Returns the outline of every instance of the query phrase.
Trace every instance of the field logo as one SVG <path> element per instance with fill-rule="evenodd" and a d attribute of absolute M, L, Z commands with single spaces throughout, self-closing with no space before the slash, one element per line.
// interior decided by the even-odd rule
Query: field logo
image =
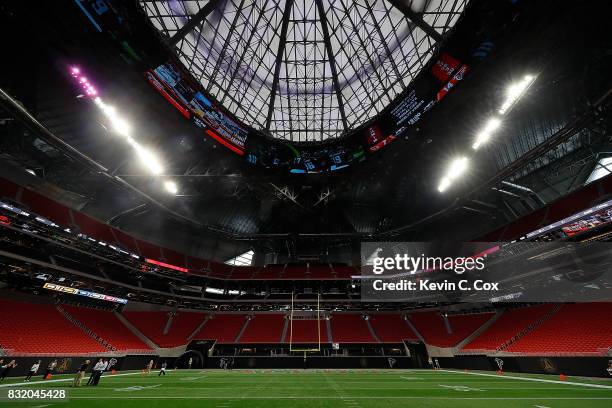
<path fill-rule="evenodd" d="M 389 357 L 387 360 L 390 368 L 394 368 L 395 365 L 397 361 L 395 358 Z"/>

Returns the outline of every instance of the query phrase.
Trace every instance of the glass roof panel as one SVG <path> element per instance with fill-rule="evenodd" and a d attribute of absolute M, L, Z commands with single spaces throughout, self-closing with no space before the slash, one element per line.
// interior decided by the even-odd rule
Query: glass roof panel
<path fill-rule="evenodd" d="M 181 62 L 210 94 L 245 123 L 274 137 L 298 142 L 319 141 L 336 138 L 365 122 L 377 114 L 405 89 L 433 55 L 437 42 L 403 13 L 406 9 L 420 15 L 424 22 L 443 35 L 456 23 L 469 0 L 207 0 L 200 1 L 178 0 L 140 0 L 141 5 L 156 29 L 169 39 L 202 10 L 208 11 L 191 30 L 177 41 L 175 48 Z"/>

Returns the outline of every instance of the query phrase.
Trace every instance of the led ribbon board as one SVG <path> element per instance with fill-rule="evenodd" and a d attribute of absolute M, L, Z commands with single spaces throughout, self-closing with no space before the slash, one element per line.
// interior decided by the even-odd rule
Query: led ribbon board
<path fill-rule="evenodd" d="M 184 73 L 180 66 L 172 62 L 168 62 L 146 73 L 147 79 L 166 99 L 186 117 L 190 116 L 197 126 L 206 129 L 207 134 L 221 144 L 238 154 L 243 156 L 248 134 L 247 130 L 243 128 L 222 112 L 203 94 L 198 85 L 192 84 L 188 75 Z"/>
<path fill-rule="evenodd" d="M 42 286 L 45 289 L 82 296 L 96 299 L 111 302 L 122 304 L 127 304 L 128 300 L 126 299 L 116 297 L 98 293 L 70 287 L 68 287 L 51 283 L 46 283 Z"/>
<path fill-rule="evenodd" d="M 188 269 L 170 264 L 146 258 L 145 261 L 148 263 L 167 268 L 179 271 L 185 273 L 189 273 Z"/>

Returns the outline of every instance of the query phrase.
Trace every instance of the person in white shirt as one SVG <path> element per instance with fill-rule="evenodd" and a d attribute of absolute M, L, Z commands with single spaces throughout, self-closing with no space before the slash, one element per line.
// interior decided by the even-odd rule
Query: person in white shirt
<path fill-rule="evenodd" d="M 146 373 L 149 374 L 150 374 L 152 368 L 154 364 L 154 361 L 152 360 L 150 360 L 146 367 Z"/>
<path fill-rule="evenodd" d="M 41 364 L 41 360 L 39 360 L 34 364 L 32 365 L 29 372 L 24 381 L 28 382 L 32 379 L 30 378 L 37 373 Z"/>
<path fill-rule="evenodd" d="M 94 384 L 103 364 L 103 360 L 99 358 L 99 360 L 94 366 L 92 370 L 92 372 L 88 380 L 87 385 L 94 385 Z"/>
<path fill-rule="evenodd" d="M 97 375 L 94 381 L 93 385 L 96 386 L 98 385 L 103 372 L 107 370 L 108 366 L 109 365 L 108 360 L 103 360 L 98 371 L 97 370 Z"/>

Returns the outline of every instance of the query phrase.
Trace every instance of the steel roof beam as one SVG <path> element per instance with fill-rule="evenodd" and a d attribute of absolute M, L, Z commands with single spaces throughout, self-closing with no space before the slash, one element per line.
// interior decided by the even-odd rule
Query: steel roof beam
<path fill-rule="evenodd" d="M 344 103 L 339 84 L 338 77 L 337 68 L 334 54 L 332 49 L 327 19 L 323 5 L 321 0 L 315 0 L 318 10 L 320 22 L 322 26 L 324 37 L 325 46 L 327 51 L 329 61 L 332 74 L 333 81 L 337 96 L 339 109 L 343 125 L 346 131 L 348 128 L 348 124 L 344 107 Z"/>
<path fill-rule="evenodd" d="M 424 21 L 421 14 L 413 11 L 408 4 L 401 0 L 388 0 L 392 5 L 399 10 L 410 20 L 418 27 L 431 37 L 437 42 L 441 42 L 443 40 L 443 36 L 439 33 L 430 25 Z"/>
<path fill-rule="evenodd" d="M 172 47 L 176 46 L 185 36 L 198 26 L 216 7 L 220 2 L 220 0 L 211 0 L 195 14 L 191 18 L 186 24 L 182 27 L 169 39 L 168 44 Z"/>
<path fill-rule="evenodd" d="M 279 44 L 275 62 L 275 68 L 272 86 L 270 100 L 266 122 L 266 131 L 269 132 L 271 124 L 271 121 L 274 109 L 275 101 L 279 79 L 282 59 L 282 56 L 285 50 L 287 33 L 291 12 L 294 1 L 292 0 L 287 0 L 283 14 L 283 19 L 279 41 Z"/>

